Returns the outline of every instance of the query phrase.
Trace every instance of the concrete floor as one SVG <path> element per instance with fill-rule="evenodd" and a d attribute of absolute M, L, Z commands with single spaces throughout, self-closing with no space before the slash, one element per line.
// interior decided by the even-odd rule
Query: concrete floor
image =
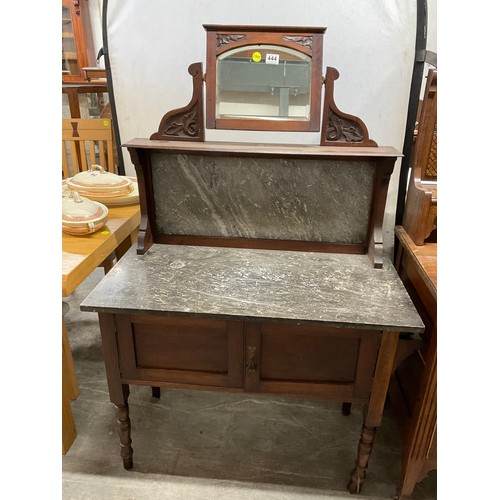
<path fill-rule="evenodd" d="M 64 500 L 102 499 L 139 500 L 238 499 L 261 500 L 285 499 L 296 500 L 362 498 L 375 500 L 394 498 L 400 474 L 400 442 L 398 429 L 388 403 L 382 425 L 378 431 L 363 490 L 360 495 L 349 495 L 346 490 L 346 484 L 355 459 L 362 419 L 362 408 L 354 405 L 350 417 L 341 416 L 341 404 L 288 398 L 163 389 L 160 400 L 153 400 L 150 388 L 133 386 L 129 400 L 135 467 L 129 471 L 123 470 L 113 408 L 109 401 L 101 348 L 97 314 L 79 311 L 79 304 L 104 275 L 102 269 L 98 269 L 66 300 L 70 307 L 65 316 L 80 387 L 80 396 L 72 404 L 78 435 L 70 450 L 62 459 L 62 491 Z M 415 490 L 412 499 L 417 500 L 436 500 L 436 472 L 432 472 Z"/>

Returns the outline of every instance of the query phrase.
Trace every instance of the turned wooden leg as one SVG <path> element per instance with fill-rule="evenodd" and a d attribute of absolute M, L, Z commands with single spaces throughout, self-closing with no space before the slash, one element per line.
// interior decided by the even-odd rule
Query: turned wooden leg
<path fill-rule="evenodd" d="M 358 452 L 354 467 L 348 485 L 348 489 L 350 493 L 359 493 L 366 474 L 368 463 L 371 453 L 376 429 L 381 423 L 387 391 L 391 375 L 397 348 L 399 335 L 398 332 L 390 331 L 382 332 L 379 351 L 377 359 L 370 398 L 366 410 L 358 448 Z"/>
<path fill-rule="evenodd" d="M 160 387 L 153 386 L 151 387 L 152 391 L 152 397 L 156 399 L 160 399 L 161 395 L 161 391 Z"/>
<path fill-rule="evenodd" d="M 126 470 L 133 468 L 133 449 L 131 445 L 131 429 L 128 404 L 123 405 L 115 405 L 115 412 L 121 448 L 121 455 L 123 462 L 123 466 Z"/>
<path fill-rule="evenodd" d="M 351 411 L 351 407 L 352 403 L 348 402 L 344 402 L 342 405 L 342 415 L 347 416 L 349 416 Z"/>
<path fill-rule="evenodd" d="M 110 314 L 99 313 L 99 320 L 101 332 L 102 345 L 110 400 L 113 404 L 115 408 L 115 414 L 121 446 L 121 455 L 125 469 L 130 469 L 133 465 L 132 455 L 133 451 L 131 444 L 131 426 L 129 416 L 128 398 L 129 394 L 129 388 L 128 384 L 123 384 L 121 380 L 120 364 L 115 332 L 115 318 Z"/>
<path fill-rule="evenodd" d="M 352 470 L 350 480 L 348 484 L 348 489 L 350 493 L 360 493 L 362 484 L 365 478 L 369 460 L 373 447 L 373 443 L 376 431 L 376 428 L 370 428 L 363 424 L 360 440 L 358 446 L 358 453 L 354 469 Z"/>

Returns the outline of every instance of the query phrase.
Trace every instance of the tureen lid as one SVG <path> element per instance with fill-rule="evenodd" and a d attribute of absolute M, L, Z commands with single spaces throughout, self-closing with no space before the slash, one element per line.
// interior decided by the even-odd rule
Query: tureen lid
<path fill-rule="evenodd" d="M 62 203 L 62 217 L 63 223 L 70 222 L 82 222 L 98 220 L 107 216 L 108 210 L 104 205 L 86 198 L 79 195 L 77 191 L 71 191 L 68 196 L 63 196 Z"/>

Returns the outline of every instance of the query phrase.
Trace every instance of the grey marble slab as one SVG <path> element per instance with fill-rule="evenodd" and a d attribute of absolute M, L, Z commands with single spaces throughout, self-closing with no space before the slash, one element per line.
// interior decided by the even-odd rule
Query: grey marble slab
<path fill-rule="evenodd" d="M 362 245 L 366 243 L 372 197 L 375 168 L 375 160 L 371 159 L 259 158 L 169 154 L 154 152 L 151 156 L 153 184 L 155 203 L 156 229 L 159 234 L 311 241 Z"/>
<path fill-rule="evenodd" d="M 243 249 L 153 244 L 147 253 L 141 256 L 131 249 L 112 269 L 81 304 L 81 310 L 94 312 L 199 315 L 209 317 L 250 320 L 313 322 L 341 327 L 393 330 L 409 332 L 423 332 L 424 325 L 389 259 L 385 260 L 383 269 L 374 269 L 366 255 L 330 254 L 325 253 Z"/>

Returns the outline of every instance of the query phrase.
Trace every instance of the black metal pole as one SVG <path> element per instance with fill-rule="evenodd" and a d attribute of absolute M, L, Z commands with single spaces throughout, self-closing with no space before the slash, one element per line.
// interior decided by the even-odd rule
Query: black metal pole
<path fill-rule="evenodd" d="M 109 58 L 107 34 L 107 8 L 108 4 L 107 0 L 103 1 L 102 25 L 103 47 L 102 52 L 104 57 L 108 92 L 112 117 L 112 122 L 115 139 L 117 147 L 118 173 L 121 175 L 125 175 L 125 169 L 121 144 L 116 107 L 113 88 L 111 67 Z"/>

